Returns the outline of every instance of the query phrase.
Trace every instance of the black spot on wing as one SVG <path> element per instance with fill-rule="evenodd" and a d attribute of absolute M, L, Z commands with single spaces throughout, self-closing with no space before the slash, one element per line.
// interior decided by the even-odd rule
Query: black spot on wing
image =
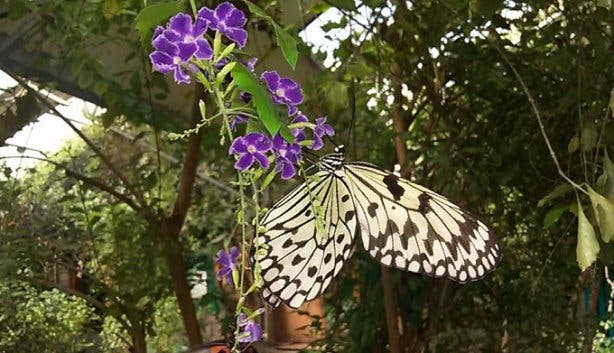
<path fill-rule="evenodd" d="M 431 197 L 426 193 L 422 193 L 418 196 L 419 204 L 419 212 L 426 214 L 431 208 L 429 201 Z"/>
<path fill-rule="evenodd" d="M 399 177 L 393 174 L 389 174 L 384 177 L 383 181 L 392 195 L 395 201 L 399 201 L 406 190 L 398 184 Z"/>
<path fill-rule="evenodd" d="M 376 211 L 379 206 L 377 203 L 372 203 L 367 207 L 367 211 L 370 217 L 375 218 L 376 216 Z"/>

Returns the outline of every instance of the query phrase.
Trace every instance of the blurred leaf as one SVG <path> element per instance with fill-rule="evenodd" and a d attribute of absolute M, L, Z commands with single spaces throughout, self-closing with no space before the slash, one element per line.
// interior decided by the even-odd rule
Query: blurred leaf
<path fill-rule="evenodd" d="M 583 212 L 582 206 L 578 200 L 578 238 L 576 251 L 577 261 L 580 268 L 583 271 L 593 264 L 595 261 L 599 252 L 600 247 L 595 235 L 595 231 Z"/>
<path fill-rule="evenodd" d="M 562 184 L 561 184 L 556 187 L 548 194 L 541 199 L 540 199 L 538 203 L 538 207 L 542 207 L 543 206 L 548 202 L 557 198 L 567 193 L 573 189 L 571 185 L 566 183 Z"/>
<path fill-rule="evenodd" d="M 595 217 L 597 221 L 603 242 L 608 242 L 614 238 L 614 204 L 588 186 L 588 190 Z"/>
<path fill-rule="evenodd" d="M 142 42 L 144 43 L 148 40 L 150 40 L 155 27 L 160 24 L 173 15 L 184 10 L 184 1 L 178 0 L 178 1 L 156 4 L 148 6 L 141 11 L 136 17 L 135 24 L 136 29 L 140 36 Z"/>
<path fill-rule="evenodd" d="M 613 87 L 610 93 L 609 107 L 612 114 L 614 115 L 614 89 Z"/>
<path fill-rule="evenodd" d="M 346 10 L 351 11 L 356 9 L 356 6 L 354 0 L 329 0 L 330 3 L 334 6 L 338 8 Z"/>
<path fill-rule="evenodd" d="M 569 209 L 569 205 L 559 205 L 552 207 L 546 214 L 544 218 L 543 225 L 544 228 L 548 228 L 555 224 L 561 216 L 564 213 Z"/>
<path fill-rule="evenodd" d="M 580 145 L 580 141 L 578 136 L 576 135 L 574 135 L 570 140 L 568 144 L 568 148 L 567 148 L 569 153 L 573 153 L 573 152 L 577 151 Z"/>
<path fill-rule="evenodd" d="M 105 0 L 105 1 L 102 8 L 102 13 L 104 18 L 108 20 L 112 19 L 112 18 L 120 12 L 121 8 L 121 4 L 119 0 Z"/>
<path fill-rule="evenodd" d="M 260 118 L 268 132 L 273 136 L 279 131 L 285 140 L 292 142 L 294 138 L 287 126 L 281 124 L 277 108 L 273 103 L 268 92 L 247 68 L 240 64 L 236 64 L 232 70 L 231 74 L 237 85 L 241 90 L 249 93 L 252 95 L 256 109 Z"/>
<path fill-rule="evenodd" d="M 593 119 L 586 119 L 582 127 L 581 136 L 581 142 L 583 150 L 588 151 L 593 149 L 596 145 L 598 138 L 598 133 L 597 128 L 592 120 Z"/>

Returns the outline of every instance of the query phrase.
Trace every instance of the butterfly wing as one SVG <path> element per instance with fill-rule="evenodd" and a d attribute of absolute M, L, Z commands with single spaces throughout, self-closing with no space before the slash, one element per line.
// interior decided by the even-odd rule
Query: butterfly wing
<path fill-rule="evenodd" d="M 382 264 L 406 271 L 423 273 L 435 277 L 446 277 L 462 283 L 480 279 L 495 268 L 501 255 L 499 246 L 491 229 L 472 215 L 440 195 L 423 187 L 403 179 L 389 172 L 367 163 L 355 162 L 345 164 L 344 168 L 356 208 L 359 223 L 362 229 L 361 238 L 366 251 Z"/>
<path fill-rule="evenodd" d="M 306 182 L 300 185 L 274 205 L 264 216 L 260 224 L 268 230 L 256 237 L 256 243 L 263 250 L 254 254 L 253 260 L 259 262 L 264 283 L 262 290 L 263 299 L 271 305 L 276 306 L 283 302 L 296 309 L 306 301 L 312 300 L 322 293 L 341 269 L 345 261 L 352 255 L 355 237 L 359 230 L 349 187 L 341 177 L 331 172 L 319 171 L 319 181 L 309 183 L 310 193 Z M 321 228 L 316 227 L 315 209 L 319 209 Z"/>

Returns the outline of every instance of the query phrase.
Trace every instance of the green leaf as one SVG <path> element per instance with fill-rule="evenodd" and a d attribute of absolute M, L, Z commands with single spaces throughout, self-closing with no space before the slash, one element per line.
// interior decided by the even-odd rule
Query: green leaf
<path fill-rule="evenodd" d="M 141 41 L 144 42 L 150 38 L 155 27 L 156 26 L 175 14 L 184 10 L 184 1 L 180 0 L 179 1 L 169 2 L 151 5 L 146 7 L 136 16 L 135 23 L 135 27 L 141 38 Z"/>
<path fill-rule="evenodd" d="M 582 271 L 586 270 L 589 266 L 595 262 L 600 249 L 599 244 L 596 238 L 594 229 L 589 221 L 586 217 L 583 211 L 582 206 L 578 199 L 578 237 L 576 253 L 578 265 Z"/>
<path fill-rule="evenodd" d="M 284 57 L 292 69 L 295 68 L 298 58 L 297 42 L 292 36 L 273 20 L 273 18 L 257 5 L 248 0 L 243 0 L 246 4 L 253 15 L 264 19 L 273 26 L 277 39 L 277 43 L 281 50 Z"/>
<path fill-rule="evenodd" d="M 281 50 L 284 57 L 290 66 L 294 71 L 298 58 L 297 41 L 286 31 L 276 23 L 272 22 L 273 27 L 274 27 L 277 39 L 277 43 Z"/>
<path fill-rule="evenodd" d="M 356 9 L 356 6 L 354 0 L 329 0 L 330 3 L 334 6 L 338 8 L 346 10 L 351 11 Z"/>
<path fill-rule="evenodd" d="M 565 194 L 573 189 L 573 188 L 570 184 L 564 183 L 566 184 L 561 184 L 559 185 L 553 190 L 541 199 L 538 203 L 538 207 L 542 207 L 547 203 L 550 201 L 555 199 Z"/>
<path fill-rule="evenodd" d="M 273 22 L 273 20 L 265 11 L 255 4 L 248 0 L 243 0 L 252 14 L 258 17 L 265 19 L 270 22 Z"/>
<path fill-rule="evenodd" d="M 588 186 L 588 192 L 601 235 L 603 241 L 607 243 L 614 238 L 614 204 Z"/>
<path fill-rule="evenodd" d="M 558 220 L 562 215 L 564 213 L 569 209 L 569 205 L 558 205 L 553 207 L 546 213 L 546 214 L 544 218 L 543 225 L 545 229 L 549 228 L 557 222 Z"/>
<path fill-rule="evenodd" d="M 241 64 L 236 64 L 232 70 L 231 74 L 238 87 L 242 90 L 251 94 L 258 114 L 265 127 L 270 134 L 274 135 L 279 131 L 284 139 L 291 142 L 295 139 L 287 127 L 281 124 L 277 108 L 273 103 L 268 92 L 247 68 Z"/>
<path fill-rule="evenodd" d="M 614 88 L 613 88 L 610 93 L 609 108 L 613 115 L 614 113 Z"/>
<path fill-rule="evenodd" d="M 582 128 L 581 133 L 581 141 L 582 147 L 584 151 L 589 151 L 593 149 L 596 145 L 598 138 L 598 133 L 597 128 L 592 120 L 586 119 Z"/>

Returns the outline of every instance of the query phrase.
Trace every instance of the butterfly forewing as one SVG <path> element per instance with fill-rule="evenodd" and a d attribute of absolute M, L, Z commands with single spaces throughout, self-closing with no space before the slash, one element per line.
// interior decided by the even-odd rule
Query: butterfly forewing
<path fill-rule="evenodd" d="M 349 187 L 341 178 L 331 172 L 322 171 L 318 173 L 319 180 L 309 184 L 309 190 L 306 183 L 299 186 L 273 206 L 262 219 L 261 225 L 268 230 L 256 238 L 256 244 L 260 245 L 264 244 L 262 253 L 256 253 L 253 258 L 260 263 L 264 282 L 262 296 L 270 305 L 277 306 L 282 301 L 292 307 L 297 308 L 304 302 L 319 296 L 330 283 L 335 275 L 339 273 L 345 261 L 352 254 L 355 237 L 359 230 Z M 316 226 L 316 218 L 321 222 L 321 227 Z M 320 217 L 315 216 L 320 211 Z"/>
<path fill-rule="evenodd" d="M 366 250 L 372 257 L 385 265 L 407 271 L 424 273 L 436 277 L 448 277 L 461 283 L 480 279 L 496 267 L 500 257 L 500 250 L 492 231 L 472 215 L 443 197 L 425 188 L 398 177 L 368 163 L 346 163 L 343 167 L 357 210 L 358 221 L 362 230 L 361 239 Z"/>

